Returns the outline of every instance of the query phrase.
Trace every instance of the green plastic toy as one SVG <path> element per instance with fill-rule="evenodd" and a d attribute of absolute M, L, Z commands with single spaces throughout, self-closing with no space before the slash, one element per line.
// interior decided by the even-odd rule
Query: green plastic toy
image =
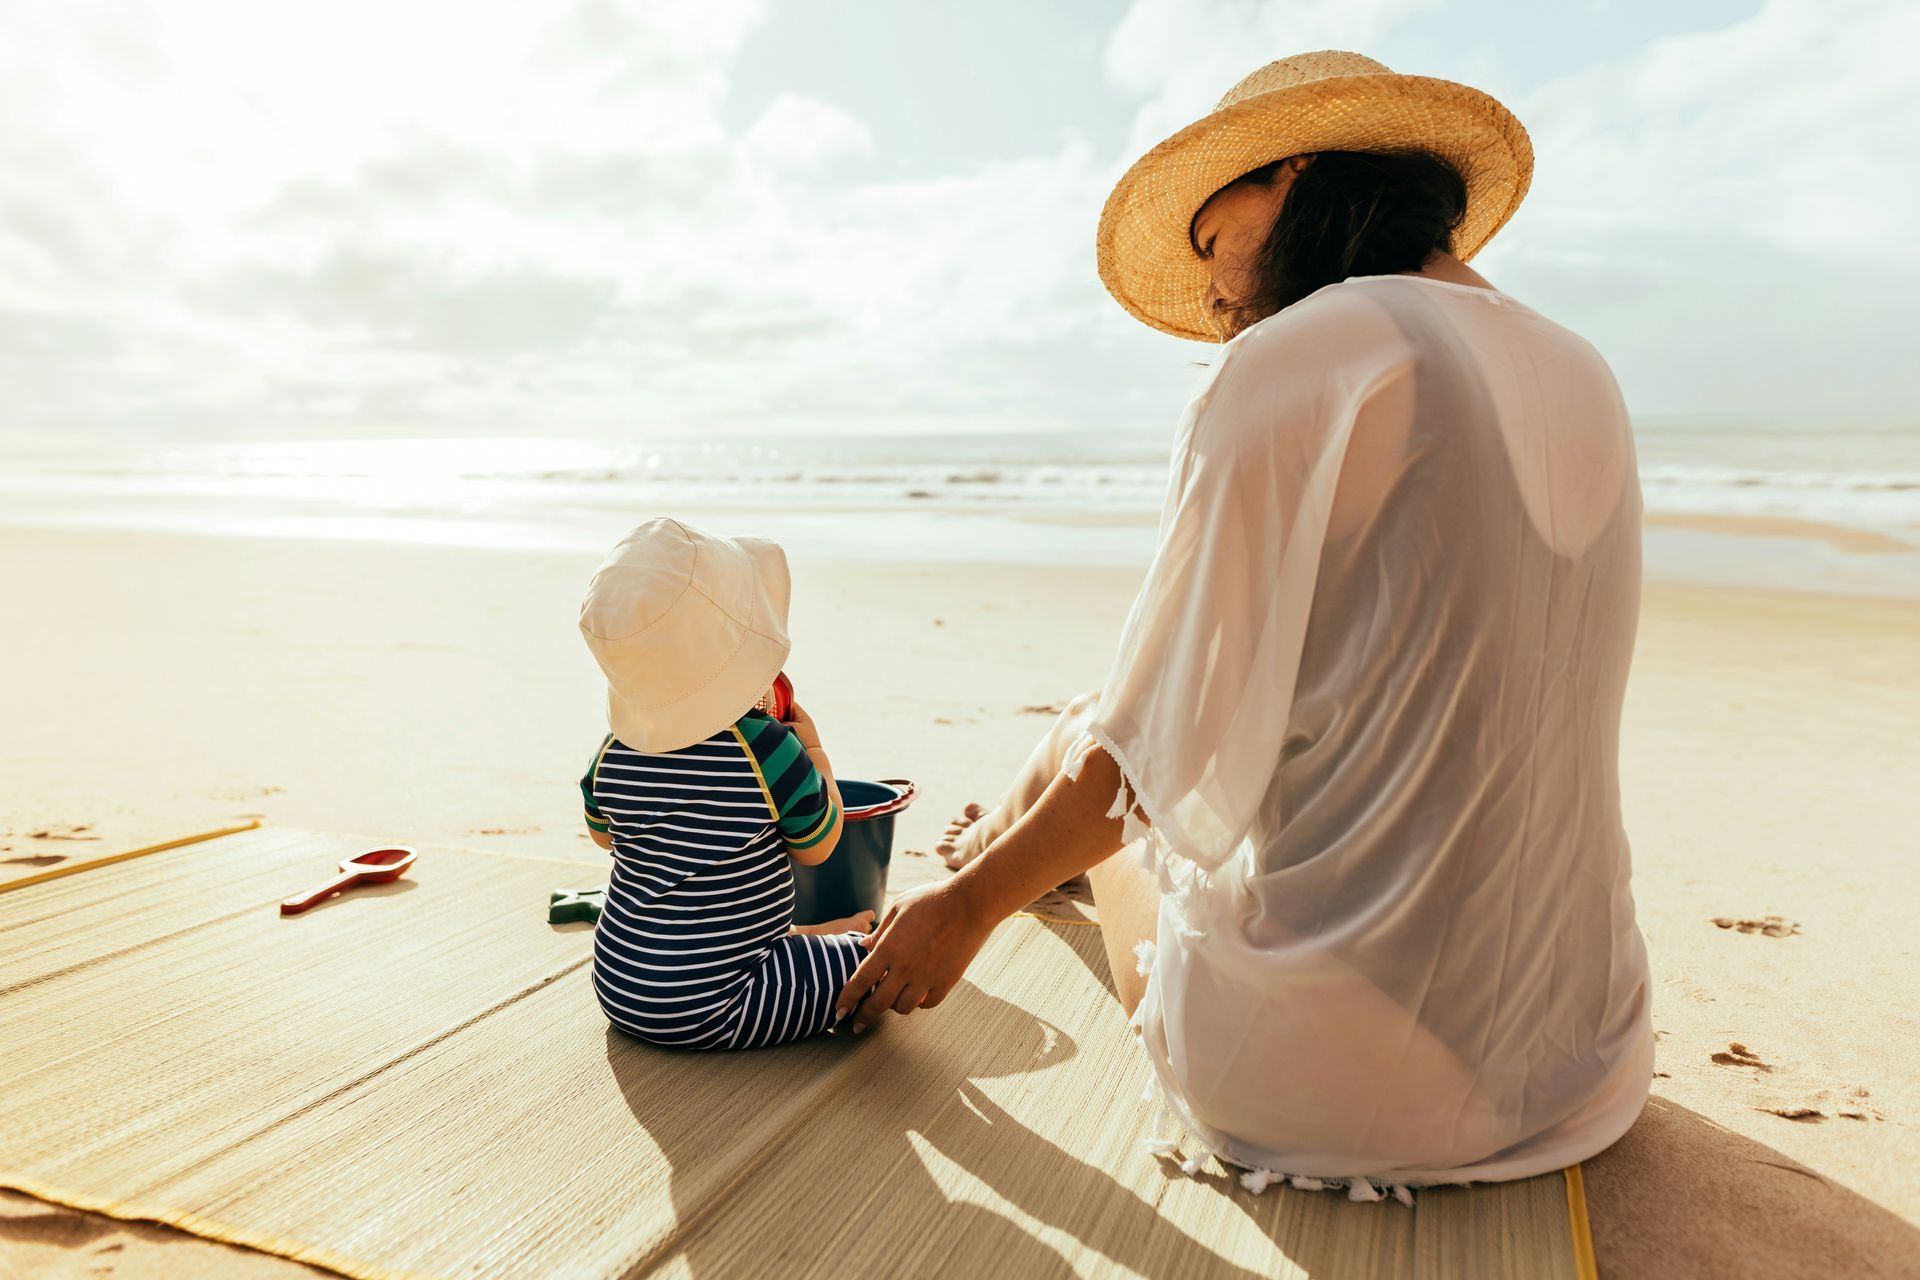
<path fill-rule="evenodd" d="M 601 913 L 605 899 L 605 888 L 580 890 L 562 889 L 551 891 L 548 918 L 550 924 L 577 922 L 596 923 Z"/>

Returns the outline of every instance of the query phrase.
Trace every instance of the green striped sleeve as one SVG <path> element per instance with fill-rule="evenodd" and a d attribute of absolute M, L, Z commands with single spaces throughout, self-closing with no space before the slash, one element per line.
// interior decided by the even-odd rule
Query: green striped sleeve
<path fill-rule="evenodd" d="M 604 833 L 610 832 L 610 823 L 598 805 L 594 793 L 597 771 L 605 752 L 614 739 L 609 733 L 596 750 L 585 773 L 580 781 L 586 825 L 593 831 Z"/>
<path fill-rule="evenodd" d="M 832 830 L 839 816 L 839 808 L 819 769 L 813 763 L 800 741 L 787 725 L 757 710 L 742 718 L 736 726 L 755 761 L 783 839 L 791 849 L 808 849 L 822 842 Z"/>

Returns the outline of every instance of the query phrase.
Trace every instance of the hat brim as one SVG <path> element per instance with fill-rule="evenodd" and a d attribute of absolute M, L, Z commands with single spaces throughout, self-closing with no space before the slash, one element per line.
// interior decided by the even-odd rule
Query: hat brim
<path fill-rule="evenodd" d="M 791 655 L 787 622 L 791 591 L 790 569 L 782 547 L 767 539 L 741 536 L 730 540 L 746 554 L 759 581 L 760 591 L 750 596 L 755 616 L 735 617 L 699 592 L 692 593 L 683 607 L 726 615 L 742 634 L 739 646 L 700 687 L 671 703 L 643 705 L 608 685 L 608 721 L 615 738 L 632 749 L 649 755 L 678 750 L 713 737 L 746 714 L 769 689 Z"/>
<path fill-rule="evenodd" d="M 1210 275 L 1189 240 L 1193 215 L 1215 192 L 1249 172 L 1288 156 L 1318 151 L 1423 152 L 1448 161 L 1461 174 L 1467 189 L 1467 209 L 1455 236 L 1454 253 L 1469 261 L 1513 215 L 1529 188 L 1533 165 L 1532 145 L 1520 121 L 1492 96 L 1468 86 L 1433 78 L 1380 73 L 1325 78 L 1263 94 L 1219 110 L 1172 135 L 1134 162 L 1105 201 L 1096 237 L 1097 266 L 1104 285 L 1129 313 L 1154 328 L 1186 339 L 1218 341 L 1205 304 Z"/>

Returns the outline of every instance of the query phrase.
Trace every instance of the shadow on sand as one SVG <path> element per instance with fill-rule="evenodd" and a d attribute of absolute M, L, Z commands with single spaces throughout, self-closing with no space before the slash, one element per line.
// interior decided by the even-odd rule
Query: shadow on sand
<path fill-rule="evenodd" d="M 1796 1160 L 1673 1102 L 1655 1096 L 1631 1130 L 1611 1148 L 1583 1165 L 1597 1262 L 1603 1276 L 1646 1278 L 1736 1275 L 1920 1277 L 1920 1229 Z"/>

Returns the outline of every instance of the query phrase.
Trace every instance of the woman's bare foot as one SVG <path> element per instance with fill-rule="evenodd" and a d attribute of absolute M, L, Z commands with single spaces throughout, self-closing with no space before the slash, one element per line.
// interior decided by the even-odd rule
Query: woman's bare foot
<path fill-rule="evenodd" d="M 966 805 L 961 814 L 949 823 L 942 839 L 936 846 L 935 851 L 949 869 L 957 870 L 978 856 L 984 850 L 984 827 L 978 824 L 987 812 L 978 804 L 970 802 Z"/>
<path fill-rule="evenodd" d="M 870 910 L 864 910 L 852 916 L 804 926 L 795 926 L 789 931 L 795 934 L 830 935 L 851 932 L 869 933 L 874 925 L 875 914 Z"/>

